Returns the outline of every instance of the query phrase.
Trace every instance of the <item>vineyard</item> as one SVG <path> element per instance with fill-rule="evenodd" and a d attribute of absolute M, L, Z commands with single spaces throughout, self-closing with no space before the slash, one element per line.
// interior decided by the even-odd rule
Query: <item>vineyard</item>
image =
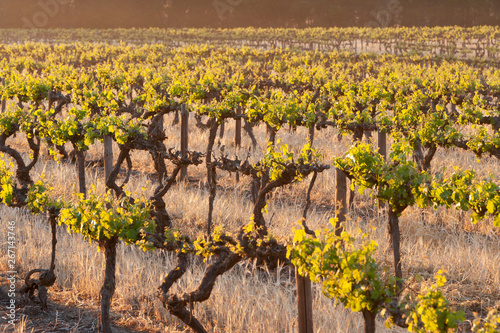
<path fill-rule="evenodd" d="M 438 57 L 450 59 L 474 60 L 478 61 L 499 60 L 499 48 L 500 32 L 499 27 L 483 26 L 471 28 L 450 27 L 418 28 L 387 28 L 383 29 L 361 28 L 335 28 L 275 29 L 242 28 L 228 29 L 141 29 L 137 30 L 123 29 L 96 30 L 86 29 L 51 29 L 37 30 L 1 29 L 0 36 L 4 43 L 23 43 L 27 41 L 37 41 L 52 44 L 82 42 L 94 43 L 98 42 L 115 44 L 122 42 L 136 45 L 149 44 L 159 44 L 177 47 L 196 44 L 203 45 L 239 47 L 244 46 L 255 48 L 288 48 L 298 50 L 341 51 L 386 53 L 397 54 L 428 55 L 431 59 Z"/>
<path fill-rule="evenodd" d="M 4 44 L 0 45 L 0 134 L 1 266 L 0 302 L 9 322 L 10 272 L 15 272 L 15 298 L 21 318 L 1 331 L 30 331 L 38 326 L 29 317 L 42 311 L 50 317 L 60 295 L 70 294 L 64 302 L 70 308 L 85 302 L 100 310 L 60 331 L 105 332 L 159 331 L 230 332 L 363 332 L 388 331 L 436 332 L 500 332 L 500 180 L 500 73 L 498 69 L 498 27 L 397 29 L 221 30 L 111 30 L 100 33 L 90 30 L 0 31 Z"/>

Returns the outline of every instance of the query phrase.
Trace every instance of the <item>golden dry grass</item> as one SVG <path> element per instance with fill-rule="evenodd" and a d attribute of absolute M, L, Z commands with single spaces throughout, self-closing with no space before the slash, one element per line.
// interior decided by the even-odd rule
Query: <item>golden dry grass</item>
<path fill-rule="evenodd" d="M 401 218 L 403 271 L 413 289 L 419 287 L 414 278 L 418 274 L 429 282 L 439 269 L 446 270 L 449 283 L 445 289 L 446 296 L 457 306 L 466 306 L 469 311 L 484 311 L 489 307 L 500 306 L 500 255 L 499 230 L 488 220 L 472 226 L 466 214 L 452 210 L 440 209 L 436 211 L 409 207 Z M 210 299 L 202 304 L 195 304 L 195 314 L 203 323 L 209 332 L 296 332 L 296 312 L 294 279 L 286 267 L 267 272 L 256 269 L 253 263 L 245 262 L 219 278 Z M 120 245 L 118 253 L 117 288 L 112 307 L 115 323 L 134 331 L 163 332 L 185 332 L 183 324 L 164 310 L 155 295 L 163 277 L 176 263 L 170 255 L 161 251 L 146 253 L 133 247 Z M 98 304 L 105 259 L 95 245 L 84 241 L 80 235 L 69 235 L 62 226 L 58 231 L 56 285 L 49 292 L 65 300 L 67 305 L 77 307 L 81 304 L 95 309 Z M 22 210 L 0 207 L 0 244 L 4 247 L 7 221 L 16 221 L 19 240 L 17 254 L 19 277 L 32 268 L 47 267 L 50 259 L 50 232 L 45 217 L 35 217 Z M 205 186 L 204 165 L 189 169 L 190 182 L 176 184 L 166 196 L 167 210 L 173 219 L 174 227 L 191 234 L 203 232 L 208 209 L 208 195 Z M 249 198 L 248 181 L 244 176 L 238 184 L 228 173 L 220 172 L 218 182 L 221 187 L 216 198 L 214 219 L 216 224 L 235 231 L 249 220 L 252 208 Z M 307 181 L 278 190 L 269 203 L 266 217 L 272 233 L 282 242 L 290 242 L 292 231 L 301 215 L 308 183 Z M 379 244 L 378 258 L 381 264 L 391 265 L 392 255 L 388 243 L 385 215 L 379 213 L 374 200 L 365 195 L 357 195 L 354 208 L 350 213 L 347 228 L 350 232 L 360 228 Z M 362 317 L 351 313 L 322 296 L 319 286 L 314 286 L 314 316 L 315 332 L 362 332 Z M 320 175 L 312 195 L 313 205 L 308 216 L 308 225 L 314 229 L 328 226 L 328 219 L 334 216 L 335 178 L 334 169 Z M 33 172 L 35 180 L 43 173 L 53 186 L 55 195 L 66 197 L 73 195 L 77 181 L 75 166 L 42 158 Z M 478 164 L 473 155 L 457 150 L 439 150 L 432 167 L 436 170 L 454 165 L 464 168 L 473 168 L 483 175 L 491 173 L 497 174 L 500 169 L 497 159 L 485 158 Z M 153 169 L 148 154 L 134 151 L 133 160 L 135 173 L 126 189 L 134 193 L 152 194 L 156 181 L 150 174 Z M 347 137 L 339 144 L 335 130 L 327 129 L 316 134 L 315 144 L 323 153 L 326 162 L 346 151 L 350 142 Z M 201 262 L 193 265 L 180 282 L 173 286 L 173 292 L 187 292 L 197 287 L 206 265 Z M 284 129 L 277 136 L 294 149 L 300 149 L 305 142 L 306 130 L 300 129 L 293 134 Z M 199 130 L 190 122 L 190 150 L 204 151 L 208 134 Z M 170 126 L 172 118 L 168 117 L 165 123 L 168 138 L 166 146 L 179 148 L 178 127 Z M 102 169 L 88 169 L 87 184 L 95 184 L 100 191 L 104 190 Z M 265 130 L 262 126 L 254 130 L 261 146 L 249 155 L 253 162 L 261 157 L 265 142 Z M 233 152 L 233 124 L 227 124 L 225 137 L 220 141 L 226 152 Z M 101 158 L 103 146 L 96 144 L 87 154 L 89 160 Z M 243 133 L 243 148 L 238 153 L 243 159 L 246 155 L 251 142 Z M 6 256 L 3 250 L 0 254 L 0 270 L 6 271 Z M 29 322 L 28 318 L 18 325 L 18 332 Z M 22 138 L 17 137 L 12 144 L 22 145 Z M 380 320 L 380 332 L 386 330 Z"/>

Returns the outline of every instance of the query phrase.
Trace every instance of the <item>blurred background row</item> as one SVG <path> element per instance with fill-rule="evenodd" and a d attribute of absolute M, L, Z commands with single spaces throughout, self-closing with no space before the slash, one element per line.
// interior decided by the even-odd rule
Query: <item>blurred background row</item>
<path fill-rule="evenodd" d="M 293 28 L 314 27 L 365 27 L 420 26 L 444 26 L 455 25 L 459 26 L 496 25 L 500 24 L 500 0 L 308 0 L 134 0 L 1 0 L 0 5 L 0 28 L 86 28 L 203 27 L 223 28 L 242 27 L 289 27 Z"/>

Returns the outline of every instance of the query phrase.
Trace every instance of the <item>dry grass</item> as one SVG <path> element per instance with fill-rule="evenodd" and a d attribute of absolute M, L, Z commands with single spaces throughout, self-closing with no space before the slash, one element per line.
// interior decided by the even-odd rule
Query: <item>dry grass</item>
<path fill-rule="evenodd" d="M 471 311 L 483 311 L 492 306 L 500 307 L 500 247 L 498 230 L 488 220 L 473 226 L 468 220 L 467 214 L 450 210 L 423 210 L 411 207 L 401 217 L 403 270 L 413 288 L 419 288 L 413 277 L 418 274 L 429 281 L 439 269 L 446 269 L 449 282 L 445 292 L 454 305 L 465 305 Z M 256 269 L 252 263 L 245 262 L 219 278 L 210 299 L 202 304 L 195 305 L 195 315 L 200 318 L 209 332 L 297 332 L 296 324 L 295 285 L 287 267 L 268 272 Z M 146 253 L 133 247 L 120 245 L 118 252 L 117 288 L 113 304 L 116 324 L 131 331 L 167 332 L 181 332 L 186 330 L 178 320 L 167 313 L 154 296 L 163 276 L 176 264 L 170 255 L 161 251 Z M 80 307 L 97 308 L 104 266 L 104 258 L 95 245 L 84 241 L 80 235 L 69 235 L 62 226 L 58 231 L 57 276 L 56 286 L 48 292 L 54 303 L 61 303 L 74 309 Z M 44 217 L 35 217 L 21 210 L 1 207 L 0 244 L 4 247 L 7 221 L 16 221 L 19 241 L 17 251 L 19 277 L 33 268 L 48 266 L 50 258 L 50 231 Z M 174 221 L 174 227 L 191 234 L 203 232 L 208 209 L 208 197 L 205 182 L 204 166 L 189 169 L 190 182 L 177 184 L 165 197 L 167 209 Z M 239 183 L 226 173 L 218 172 L 220 189 L 215 204 L 215 223 L 234 231 L 248 221 L 252 207 L 249 199 L 248 180 L 243 177 Z M 269 223 L 271 232 L 282 242 L 290 241 L 293 228 L 301 215 L 308 181 L 277 190 L 269 204 L 266 219 Z M 375 201 L 366 196 L 357 195 L 354 209 L 350 213 L 347 229 L 352 231 L 360 227 L 379 243 L 378 258 L 382 264 L 391 265 L 391 254 L 386 233 L 386 217 L 378 213 Z M 314 286 L 314 310 L 315 332 L 362 332 L 362 317 L 358 314 L 353 314 L 322 296 L 319 286 Z M 313 228 L 325 227 L 334 215 L 335 175 L 332 169 L 320 175 L 312 197 L 313 205 L 309 214 L 308 224 Z M 32 173 L 37 180 L 43 172 L 54 187 L 55 195 L 69 197 L 74 193 L 77 180 L 75 166 L 42 159 Z M 457 150 L 442 150 L 436 155 L 433 166 L 435 170 L 456 165 L 465 168 L 475 168 L 480 174 L 497 173 L 500 169 L 497 160 L 486 158 L 478 164 L 474 156 Z M 134 152 L 133 159 L 135 173 L 126 189 L 136 193 L 152 194 L 155 184 L 150 158 L 145 152 Z M 334 156 L 342 154 L 350 143 L 347 138 L 338 143 L 335 130 L 327 129 L 316 134 L 315 145 L 323 152 L 326 163 Z M 181 281 L 172 288 L 176 292 L 187 292 L 197 287 L 206 265 L 198 262 L 192 265 Z M 233 127 L 230 123 L 221 142 L 227 152 L 238 153 L 243 159 L 247 154 L 250 140 L 243 134 L 243 148 L 236 152 L 231 142 L 234 136 Z M 295 134 L 283 129 L 278 136 L 293 149 L 300 149 L 305 142 L 306 132 L 300 128 Z M 190 149 L 200 151 L 205 149 L 207 134 L 199 130 L 191 123 Z M 170 126 L 172 119 L 166 118 L 167 147 L 179 147 L 178 128 Z M 99 169 L 88 169 L 86 181 L 103 191 L 103 172 Z M 261 147 L 250 154 L 252 162 L 260 158 L 264 146 L 265 128 L 259 127 L 254 130 Z M 96 145 L 88 152 L 88 159 L 99 159 L 102 154 L 102 146 Z M 30 317 L 19 324 L 16 332 L 30 332 Z M 5 271 L 7 262 L 5 252 L 0 252 L 0 270 Z M 22 144 L 22 137 L 13 140 L 13 145 Z"/>

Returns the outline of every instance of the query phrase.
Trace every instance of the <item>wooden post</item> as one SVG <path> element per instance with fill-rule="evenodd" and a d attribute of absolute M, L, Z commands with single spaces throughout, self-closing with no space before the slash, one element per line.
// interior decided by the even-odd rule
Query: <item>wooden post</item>
<path fill-rule="evenodd" d="M 78 174 L 79 184 L 79 191 L 84 197 L 85 199 L 87 196 L 86 186 L 85 173 L 85 158 L 84 151 L 79 149 L 75 147 L 76 151 L 77 163 Z"/>
<path fill-rule="evenodd" d="M 335 230 L 335 234 L 339 237 L 344 227 L 340 224 L 346 221 L 347 209 L 347 178 L 344 172 L 337 168 L 336 171 L 336 199 L 335 197 L 337 208 L 337 222 Z"/>
<path fill-rule="evenodd" d="M 1 104 L 1 110 L 3 113 L 6 109 L 6 100 L 2 99 Z M 1 80 L 1 84 L 4 85 L 5 85 L 5 80 L 3 77 Z"/>
<path fill-rule="evenodd" d="M 387 153 L 386 132 L 379 130 L 378 133 L 378 152 L 385 158 L 383 159 L 387 159 Z"/>
<path fill-rule="evenodd" d="M 225 122 L 223 119 L 220 125 L 219 139 L 220 138 L 222 140 L 224 136 L 225 128 Z"/>
<path fill-rule="evenodd" d="M 379 130 L 378 133 L 378 151 L 384 158 L 384 160 L 387 160 L 387 144 L 386 140 L 387 136 L 385 131 Z M 384 203 L 382 201 L 378 200 L 378 208 L 379 214 L 383 212 L 382 211 L 385 207 Z"/>
<path fill-rule="evenodd" d="M 309 278 L 301 276 L 298 272 L 298 268 L 295 268 L 295 272 L 297 291 L 298 318 L 298 333 L 313 333 L 313 326 L 312 303 L 312 293 L 311 282 Z"/>
<path fill-rule="evenodd" d="M 369 143 L 373 140 L 372 138 L 372 134 L 370 130 L 365 130 L 364 133 L 364 135 L 368 143 Z"/>
<path fill-rule="evenodd" d="M 164 116 L 162 115 L 158 118 L 157 122 L 158 120 L 158 130 L 162 133 L 164 133 Z"/>
<path fill-rule="evenodd" d="M 111 137 L 112 136 L 106 135 L 104 137 L 104 162 L 105 180 L 106 184 L 113 169 L 113 154 L 112 143 L 113 141 Z"/>
<path fill-rule="evenodd" d="M 187 154 L 188 148 L 188 125 L 189 113 L 186 106 L 182 104 L 181 109 L 181 153 L 184 158 Z M 180 180 L 182 181 L 186 179 L 187 179 L 187 167 L 185 166 L 181 168 L 180 175 Z"/>
<path fill-rule="evenodd" d="M 241 147 L 241 127 L 242 129 L 241 121 L 241 117 L 240 119 L 239 117 L 235 119 L 235 147 Z M 236 115 L 239 116 L 241 115 L 241 108 L 238 107 L 236 110 Z"/>
<path fill-rule="evenodd" d="M 235 151 L 237 152 L 240 147 L 241 149 L 241 131 L 242 127 L 241 123 L 242 119 L 239 117 L 235 118 Z M 241 107 L 237 107 L 239 108 L 236 108 L 236 117 L 241 115 Z M 238 183 L 240 179 L 238 170 L 237 172 L 236 170 L 235 179 Z"/>
<path fill-rule="evenodd" d="M 308 133 L 308 138 L 310 146 L 312 147 L 314 142 L 315 127 L 313 124 L 310 128 L 309 126 Z"/>

